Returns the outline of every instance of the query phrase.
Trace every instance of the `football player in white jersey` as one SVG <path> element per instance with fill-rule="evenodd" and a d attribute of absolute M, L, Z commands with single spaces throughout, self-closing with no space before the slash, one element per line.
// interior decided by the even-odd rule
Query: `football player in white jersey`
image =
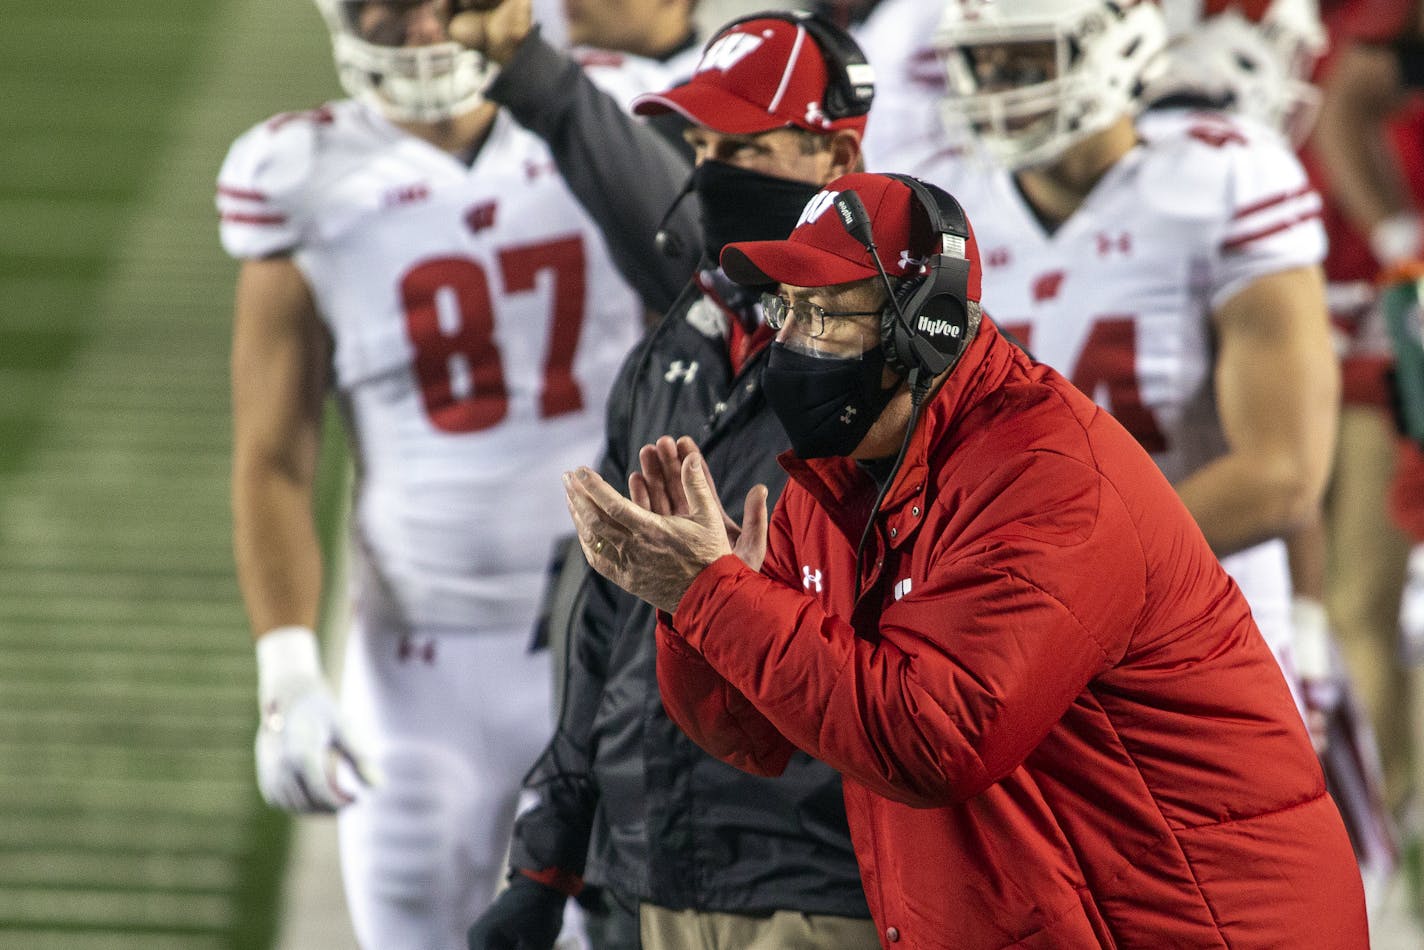
<path fill-rule="evenodd" d="M 1328 230 L 1339 222 L 1327 212 L 1323 217 L 1332 246 L 1324 264 L 1334 346 L 1342 361 L 1342 395 L 1331 481 L 1320 510 L 1287 537 L 1292 580 L 1292 658 L 1306 712 L 1330 788 L 1344 814 L 1360 864 L 1371 912 L 1376 913 L 1397 863 L 1397 840 L 1387 801 L 1384 766 L 1369 711 L 1380 710 L 1385 736 L 1404 738 L 1407 732 L 1389 727 L 1407 703 L 1378 704 L 1381 692 L 1397 701 L 1404 678 L 1390 675 L 1399 663 L 1395 619 L 1373 604 L 1397 601 L 1404 570 L 1404 545 L 1388 528 L 1384 500 L 1395 433 L 1376 403 L 1361 403 L 1361 365 L 1375 367 L 1389 346 L 1380 308 L 1371 305 L 1369 283 L 1338 280 L 1348 270 L 1347 249 L 1333 246 L 1345 234 Z M 1163 0 L 1170 35 L 1165 68 L 1148 84 L 1143 97 L 1153 112 L 1209 108 L 1252 118 L 1299 150 L 1311 130 L 1322 96 L 1309 80 L 1328 43 L 1316 0 L 1274 0 L 1245 6 L 1230 0 Z M 1361 682 L 1376 690 L 1358 691 Z"/>
<path fill-rule="evenodd" d="M 342 867 L 355 933 L 368 950 L 449 950 L 464 946 L 464 931 L 496 891 L 522 776 L 552 731 L 551 676 L 546 651 L 534 646 L 534 620 L 555 538 L 568 532 L 559 474 L 599 453 L 607 390 L 641 327 L 641 306 L 614 268 L 601 234 L 565 186 L 545 145 L 481 97 L 493 70 L 480 55 L 448 41 L 437 0 L 317 0 L 331 30 L 339 76 L 352 98 L 266 120 L 236 139 L 218 175 L 223 247 L 240 261 L 232 361 L 234 425 L 233 510 L 239 580 L 256 643 L 261 714 L 256 750 L 259 786 L 269 804 L 293 811 L 338 811 Z M 355 460 L 351 625 L 339 711 L 323 675 L 315 636 L 323 571 L 311 514 L 324 396 L 337 395 Z"/>
<path fill-rule="evenodd" d="M 1137 117 L 1141 90 L 1159 67 L 1167 33 L 1160 8 L 1144 0 L 961 0 L 947 5 L 938 40 L 950 82 L 946 108 L 968 123 L 985 161 L 941 160 L 917 171 L 954 193 L 979 225 L 987 310 L 1039 359 L 1061 370 L 1117 417 L 1153 455 L 1244 592 L 1263 633 L 1291 679 L 1290 581 L 1283 537 L 1316 510 L 1327 479 L 1338 408 L 1338 369 L 1331 347 L 1320 266 L 1325 248 L 1319 201 L 1298 162 L 1272 130 L 1214 112 L 1166 112 Z"/>
<path fill-rule="evenodd" d="M 902 168 L 948 146 L 942 111 L 937 104 L 944 93 L 945 79 L 932 42 L 940 14 L 939 5 L 921 0 L 882 0 L 852 32 L 876 70 L 880 100 L 868 123 L 865 143 L 866 165 L 872 168 Z"/>

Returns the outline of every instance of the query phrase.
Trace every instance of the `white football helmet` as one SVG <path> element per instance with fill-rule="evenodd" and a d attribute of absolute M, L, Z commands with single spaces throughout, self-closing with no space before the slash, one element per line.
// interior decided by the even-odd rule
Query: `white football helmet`
<path fill-rule="evenodd" d="M 371 104 L 392 120 L 429 123 L 448 119 L 477 107 L 498 69 L 481 54 L 452 41 L 420 46 L 384 45 L 366 40 L 358 30 L 358 17 L 367 0 L 315 0 L 332 35 L 333 54 L 342 87 L 354 98 Z M 417 5 L 418 0 L 383 0 L 396 7 Z"/>
<path fill-rule="evenodd" d="M 1250 12 L 1231 0 L 1208 0 L 1197 21 L 1171 40 L 1165 60 L 1167 69 L 1148 87 L 1147 98 L 1150 102 L 1177 97 L 1197 98 L 1221 109 L 1245 115 L 1277 129 L 1296 147 L 1302 143 L 1313 125 L 1320 102 L 1320 92 L 1309 81 L 1316 63 L 1328 45 L 1315 0 L 1273 0 L 1253 20 Z"/>
<path fill-rule="evenodd" d="M 980 146 L 1000 165 L 1013 169 L 1045 164 L 1060 156 L 1069 146 L 1140 107 L 1142 86 L 1156 74 L 1166 42 L 1166 25 L 1159 7 L 1147 0 L 949 0 L 934 42 L 948 74 L 949 95 L 944 99 L 945 120 L 952 127 L 968 124 Z M 995 57 L 1013 59 L 1015 47 L 1022 52 L 1039 51 L 1039 65 L 998 80 L 986 74 Z"/>

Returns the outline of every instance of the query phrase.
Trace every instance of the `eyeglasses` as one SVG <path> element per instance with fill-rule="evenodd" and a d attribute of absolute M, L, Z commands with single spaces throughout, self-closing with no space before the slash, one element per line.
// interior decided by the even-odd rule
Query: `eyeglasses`
<path fill-rule="evenodd" d="M 773 329 L 779 331 L 791 321 L 795 321 L 798 334 L 811 339 L 819 339 L 825 332 L 827 318 L 843 318 L 861 316 L 879 316 L 882 310 L 842 311 L 831 311 L 804 300 L 797 300 L 793 305 L 785 296 L 765 292 L 760 299 L 766 323 Z"/>

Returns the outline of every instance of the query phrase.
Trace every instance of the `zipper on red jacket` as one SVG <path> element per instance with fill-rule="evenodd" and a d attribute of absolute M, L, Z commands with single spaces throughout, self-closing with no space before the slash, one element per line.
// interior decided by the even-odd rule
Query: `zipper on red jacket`
<path fill-rule="evenodd" d="M 873 557 L 865 559 L 865 567 L 860 585 L 862 593 L 852 609 L 851 622 L 857 636 L 874 643 L 880 640 L 878 621 L 883 612 L 886 594 L 885 581 L 890 575 L 884 568 L 884 561 L 888 551 L 884 541 L 881 525 L 877 524 L 872 530 L 870 541 Z"/>

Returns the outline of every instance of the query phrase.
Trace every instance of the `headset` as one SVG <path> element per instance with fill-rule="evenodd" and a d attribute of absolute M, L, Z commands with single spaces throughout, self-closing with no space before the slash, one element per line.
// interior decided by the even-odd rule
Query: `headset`
<path fill-rule="evenodd" d="M 859 601 L 865 548 L 886 493 L 904 460 L 923 405 L 934 379 L 955 365 L 967 346 L 969 329 L 968 282 L 971 266 L 967 255 L 970 230 L 961 205 L 946 191 L 907 175 L 890 173 L 885 175 L 907 185 L 926 215 L 933 234 L 939 235 L 939 249 L 928 254 L 923 276 L 907 280 L 896 292 L 886 273 L 873 237 L 870 216 L 855 191 L 843 191 L 832 202 L 846 231 L 868 250 L 890 297 L 881 314 L 881 344 L 889 368 L 906 376 L 911 396 L 911 412 L 900 448 L 871 506 L 871 512 L 856 548 L 855 601 Z"/>
<path fill-rule="evenodd" d="M 822 104 L 826 116 L 833 121 L 865 115 L 869 112 L 874 94 L 873 68 L 856 42 L 848 33 L 820 14 L 799 10 L 769 10 L 742 16 L 723 25 L 715 35 L 722 36 L 737 26 L 753 20 L 772 19 L 791 23 L 804 29 L 816 43 L 827 66 L 828 82 Z"/>
<path fill-rule="evenodd" d="M 907 280 L 897 291 L 891 286 L 874 242 L 869 215 L 855 191 L 842 192 L 833 202 L 847 231 L 868 249 L 891 298 L 881 317 L 881 340 L 887 363 L 893 371 L 910 377 L 912 391 L 921 400 L 932 380 L 954 364 L 966 348 L 968 332 L 968 282 L 971 264 L 966 255 L 970 228 L 960 203 L 944 190 L 904 174 L 885 175 L 907 185 L 926 215 L 933 234 L 939 236 L 939 249 L 931 253 L 924 264 L 924 276 Z"/>
<path fill-rule="evenodd" d="M 722 36 L 740 24 L 756 20 L 771 19 L 791 23 L 805 29 L 820 50 L 828 75 L 822 106 L 827 117 L 833 121 L 865 115 L 869 112 L 874 95 L 873 70 L 859 46 L 849 34 L 819 14 L 797 10 L 771 10 L 746 15 L 730 21 L 719 29 L 713 39 Z M 655 231 L 654 243 L 659 252 L 670 258 L 681 258 L 685 249 L 679 236 L 666 227 L 677 208 L 694 187 L 694 177 L 690 174 L 684 186 L 662 217 Z"/>

